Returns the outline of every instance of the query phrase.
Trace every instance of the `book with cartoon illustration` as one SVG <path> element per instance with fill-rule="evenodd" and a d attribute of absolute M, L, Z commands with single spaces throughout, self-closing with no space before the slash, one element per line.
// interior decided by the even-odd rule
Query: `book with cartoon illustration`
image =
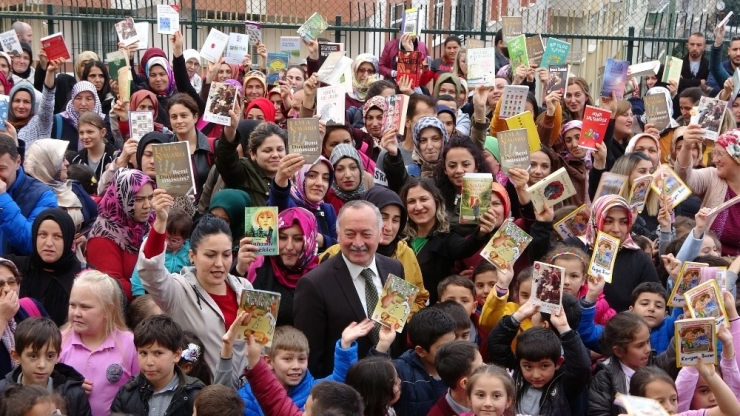
<path fill-rule="evenodd" d="M 237 340 L 246 340 L 250 335 L 254 336 L 255 341 L 266 347 L 271 347 L 275 330 L 281 295 L 280 293 L 253 289 L 244 289 L 241 294 L 238 312 L 245 311 L 251 313 L 249 321 L 246 325 L 238 327 Z"/>
<path fill-rule="evenodd" d="M 279 80 L 285 80 L 285 74 L 289 65 L 290 58 L 290 54 L 285 52 L 269 52 L 267 57 L 266 78 L 268 85 L 277 85 Z"/>
<path fill-rule="evenodd" d="M 645 175 L 635 179 L 631 185 L 629 194 L 627 201 L 630 206 L 633 210 L 636 209 L 638 213 L 641 213 L 644 209 L 647 198 L 650 192 L 650 186 L 653 179 L 652 175 Z"/>
<path fill-rule="evenodd" d="M 685 184 L 674 170 L 667 164 L 663 164 L 653 173 L 653 180 L 651 184 L 651 189 L 659 195 L 672 198 L 673 202 L 672 209 L 689 197 L 692 193 L 691 189 Z"/>
<path fill-rule="evenodd" d="M 505 220 L 493 236 L 480 253 L 481 256 L 495 266 L 498 270 L 504 270 L 513 265 L 514 263 L 521 255 L 532 240 L 532 237 L 516 225 L 511 218 Z"/>
<path fill-rule="evenodd" d="M 524 34 L 521 34 L 506 42 L 506 44 L 509 54 L 511 68 L 515 69 L 521 66 L 530 67 L 529 58 L 527 52 L 526 38 Z"/>
<path fill-rule="evenodd" d="M 479 223 L 480 217 L 490 208 L 493 177 L 491 173 L 465 173 L 463 177 L 463 182 L 460 205 L 460 224 L 472 224 Z"/>
<path fill-rule="evenodd" d="M 397 333 L 401 333 L 411 312 L 411 308 L 419 291 L 418 287 L 395 275 L 389 274 L 372 315 L 371 319 L 385 326 L 395 330 Z"/>
<path fill-rule="evenodd" d="M 584 111 L 583 122 L 579 139 L 578 146 L 583 148 L 595 150 L 597 143 L 603 143 L 605 138 L 605 134 L 611 118 L 611 112 L 601 108 L 586 105 Z"/>
<path fill-rule="evenodd" d="M 279 255 L 278 242 L 278 229 L 277 225 L 278 213 L 278 207 L 245 207 L 245 237 L 249 237 L 252 239 L 251 244 L 258 247 L 257 254 L 265 256 L 274 256 Z"/>
<path fill-rule="evenodd" d="M 697 106 L 693 107 L 691 111 L 690 124 L 699 124 L 705 130 L 704 137 L 706 139 L 717 140 L 728 102 L 714 98 L 702 96 Z"/>
<path fill-rule="evenodd" d="M 567 42 L 554 38 L 548 38 L 544 53 L 539 66 L 546 68 L 555 65 L 563 65 L 567 64 L 567 58 L 570 52 L 571 44 Z"/>
<path fill-rule="evenodd" d="M 659 402 L 653 399 L 643 397 L 624 394 L 617 392 L 615 397 L 614 404 L 625 409 L 627 414 L 631 415 L 648 416 L 670 416 L 669 414 L 662 406 Z"/>
<path fill-rule="evenodd" d="M 543 57 L 545 51 L 541 35 L 537 34 L 526 38 L 526 46 L 528 58 L 530 64 L 539 67 Z"/>
<path fill-rule="evenodd" d="M 718 329 L 720 325 L 728 323 L 724 302 L 720 288 L 715 280 L 709 280 L 691 289 L 687 290 L 684 294 L 684 300 L 692 318 L 714 318 Z"/>
<path fill-rule="evenodd" d="M 146 134 L 154 131 L 154 120 L 153 111 L 129 111 L 129 116 L 130 138 L 136 140 L 137 142 Z"/>
<path fill-rule="evenodd" d="M 527 191 L 530 196 L 536 212 L 542 212 L 545 205 L 552 206 L 576 194 L 575 188 L 568 173 L 564 167 L 552 173 L 538 182 L 527 188 Z"/>
<path fill-rule="evenodd" d="M 604 172 L 601 177 L 597 189 L 593 198 L 594 201 L 600 197 L 606 195 L 622 195 L 627 185 L 628 180 L 627 176 L 609 172 Z"/>
<path fill-rule="evenodd" d="M 505 119 L 508 129 L 512 130 L 517 129 L 526 129 L 530 153 L 538 151 L 541 149 L 541 143 L 532 112 L 528 110 L 526 110 L 521 113 Z"/>
<path fill-rule="evenodd" d="M 718 267 L 705 267 L 701 268 L 701 274 L 700 283 L 703 283 L 712 280 L 716 281 L 717 284 L 720 289 L 720 292 L 728 290 L 727 283 L 727 267 L 722 266 Z"/>
<path fill-rule="evenodd" d="M 677 277 L 670 295 L 667 302 L 668 306 L 677 307 L 682 307 L 686 305 L 684 297 L 684 293 L 700 284 L 701 276 L 701 268 L 709 266 L 707 263 L 700 263 L 687 261 L 682 264 L 678 277 Z"/>
<path fill-rule="evenodd" d="M 314 163 L 321 154 L 322 137 L 319 130 L 319 120 L 315 118 L 291 118 L 287 120 L 288 145 L 289 153 L 297 153 L 302 155 L 305 159 L 305 163 L 310 165 Z"/>
<path fill-rule="evenodd" d="M 535 261 L 533 267 L 533 277 L 532 290 L 533 304 L 541 306 L 539 311 L 556 315 L 560 313 L 562 306 L 563 285 L 565 276 L 565 268 L 546 263 Z"/>
<path fill-rule="evenodd" d="M 553 225 L 554 229 L 563 240 L 572 237 L 577 237 L 585 235 L 587 227 L 591 214 L 590 208 L 585 203 L 567 215 L 562 219 Z"/>
<path fill-rule="evenodd" d="M 591 257 L 588 270 L 588 274 L 594 276 L 601 274 L 607 284 L 612 282 L 614 265 L 620 244 L 619 239 L 599 230 L 593 244 L 593 253 Z"/>
<path fill-rule="evenodd" d="M 317 39 L 322 32 L 328 28 L 328 24 L 318 12 L 316 12 L 308 18 L 303 25 L 298 28 L 297 31 L 298 35 L 302 37 L 304 41 L 309 42 Z"/>
<path fill-rule="evenodd" d="M 676 363 L 677 367 L 694 366 L 698 364 L 700 356 L 705 364 L 717 364 L 717 347 L 716 324 L 714 319 L 710 317 L 708 318 L 697 318 L 676 320 L 674 323 L 674 333 L 676 357 Z"/>
<path fill-rule="evenodd" d="M 498 140 L 500 156 L 500 165 L 503 172 L 508 175 L 509 169 L 516 168 L 527 170 L 530 166 L 530 155 L 528 137 L 528 133 L 526 129 L 522 129 L 505 130 L 498 132 Z"/>
<path fill-rule="evenodd" d="M 178 142 L 159 144 L 153 144 L 152 147 L 157 183 L 158 188 L 165 189 L 171 196 L 183 196 L 195 193 L 196 189 L 190 149 L 188 141 L 176 141 Z"/>
<path fill-rule="evenodd" d="M 608 58 L 605 65 L 603 77 L 603 82 L 601 90 L 601 97 L 611 97 L 612 93 L 614 93 L 618 101 L 623 99 L 627 78 L 627 72 L 631 62 L 609 58 Z"/>

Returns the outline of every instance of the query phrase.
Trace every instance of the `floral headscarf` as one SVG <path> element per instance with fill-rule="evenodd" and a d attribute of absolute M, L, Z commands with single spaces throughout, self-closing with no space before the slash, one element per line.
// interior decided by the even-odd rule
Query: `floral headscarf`
<path fill-rule="evenodd" d="M 146 65 L 146 74 L 148 78 L 150 71 L 153 67 L 158 65 L 163 67 L 168 77 L 168 83 L 167 87 L 165 91 L 155 91 L 156 94 L 164 95 L 168 96 L 174 92 L 176 88 L 173 71 L 169 63 L 166 58 L 158 57 L 154 57 L 149 60 Z"/>
<path fill-rule="evenodd" d="M 343 143 L 334 147 L 330 156 L 330 161 L 332 166 L 336 166 L 339 161 L 344 158 L 352 158 L 356 163 L 360 172 L 359 185 L 355 190 L 349 191 L 344 191 L 338 186 L 337 181 L 333 181 L 332 188 L 336 196 L 346 202 L 348 201 L 361 199 L 362 195 L 365 191 L 364 180 L 363 182 L 364 170 L 361 156 L 357 150 L 352 145 Z"/>
<path fill-rule="evenodd" d="M 414 146 L 414 150 L 412 154 L 412 158 L 414 162 L 421 165 L 421 177 L 424 178 L 431 177 L 433 174 L 435 166 L 439 163 L 439 159 L 436 161 L 426 161 L 422 156 L 420 148 L 420 136 L 422 131 L 427 128 L 432 127 L 439 130 L 443 140 L 442 147 L 448 142 L 448 137 L 446 129 L 443 123 L 436 117 L 427 117 L 429 116 L 420 118 L 413 128 L 412 135 Z"/>
<path fill-rule="evenodd" d="M 156 188 L 154 181 L 141 171 L 133 169 L 119 169 L 115 173 L 111 184 L 106 190 L 99 204 L 99 215 L 91 230 L 89 238 L 98 237 L 110 239 L 126 252 L 137 253 L 156 215 L 153 210 L 147 222 L 141 223 L 134 221 L 134 202 L 136 195 L 143 186 L 149 184 Z"/>
<path fill-rule="evenodd" d="M 76 130 L 78 127 L 78 120 L 81 114 L 76 111 L 74 107 L 74 101 L 77 96 L 78 95 L 83 92 L 90 92 L 94 99 L 95 103 L 92 111 L 103 119 L 105 119 L 105 115 L 102 111 L 102 107 L 99 99 L 97 90 L 91 82 L 87 81 L 78 81 L 73 87 L 71 92 L 70 99 L 67 104 L 65 111 L 61 113 L 61 116 L 70 122 Z M 79 141 L 78 146 L 79 151 L 82 147 L 82 141 Z"/>
<path fill-rule="evenodd" d="M 558 140 L 562 145 L 562 149 L 560 154 L 565 161 L 577 159 L 570 153 L 565 145 L 565 133 L 571 130 L 576 129 L 581 130 L 583 125 L 582 121 L 578 120 L 573 120 L 566 123 L 562 126 Z M 585 164 L 587 171 L 590 171 L 592 167 L 592 151 L 587 149 L 585 156 L 581 159 Z"/>
<path fill-rule="evenodd" d="M 589 246 L 593 246 L 597 232 L 603 230 L 604 221 L 607 213 L 613 209 L 621 208 L 626 212 L 628 223 L 628 232 L 621 244 L 621 247 L 626 249 L 639 250 L 639 246 L 634 242 L 629 231 L 631 231 L 634 221 L 633 214 L 627 201 L 622 197 L 618 195 L 605 195 L 596 199 L 593 203 L 591 216 L 587 225 L 585 235 L 579 238 L 583 240 Z"/>
<path fill-rule="evenodd" d="M 320 202 L 314 203 L 310 202 L 306 197 L 306 177 L 311 169 L 319 163 L 327 165 L 329 172 L 329 186 L 326 191 L 331 188 L 334 181 L 334 170 L 330 161 L 323 156 L 319 156 L 315 163 L 310 165 L 306 164 L 296 173 L 293 179 L 290 194 L 299 205 L 310 210 L 317 210 L 323 202 L 323 198 Z"/>
<path fill-rule="evenodd" d="M 379 95 L 373 97 L 365 102 L 362 109 L 363 113 L 363 119 L 366 117 L 368 112 L 374 107 L 380 109 L 384 114 L 384 119 L 388 109 L 388 104 L 385 97 Z"/>
<path fill-rule="evenodd" d="M 719 146 L 723 147 L 730 156 L 736 163 L 740 164 L 740 129 L 733 129 L 726 132 L 719 136 L 717 143 Z"/>

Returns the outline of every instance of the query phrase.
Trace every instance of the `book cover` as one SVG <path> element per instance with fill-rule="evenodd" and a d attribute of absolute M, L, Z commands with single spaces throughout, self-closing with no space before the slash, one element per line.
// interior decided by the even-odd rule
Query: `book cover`
<path fill-rule="evenodd" d="M 344 52 L 344 44 L 340 43 L 328 42 L 319 42 L 319 68 L 323 65 L 328 57 L 332 52 Z"/>
<path fill-rule="evenodd" d="M 268 52 L 267 57 L 267 81 L 268 85 L 277 85 L 278 81 L 285 80 L 285 74 L 289 65 L 290 56 L 288 53 L 280 52 L 272 53 L 274 52 Z"/>
<path fill-rule="evenodd" d="M 508 175 L 509 169 L 516 168 L 527 170 L 530 166 L 530 160 L 529 143 L 526 129 L 515 129 L 513 130 L 505 130 L 498 132 L 498 140 L 500 155 L 500 165 L 504 173 Z"/>
<path fill-rule="evenodd" d="M 139 41 L 139 37 L 137 31 L 133 18 L 128 17 L 118 22 L 114 25 L 119 41 L 120 42 L 127 46 L 135 43 Z"/>
<path fill-rule="evenodd" d="M 603 172 L 600 181 L 593 199 L 594 201 L 600 197 L 606 195 L 623 195 L 627 185 L 628 185 L 628 180 L 627 176 L 609 172 Z"/>
<path fill-rule="evenodd" d="M 236 86 L 220 82 L 213 82 L 211 84 L 203 120 L 213 123 L 225 126 L 230 126 L 232 121 L 228 111 L 233 110 L 238 92 Z"/>
<path fill-rule="evenodd" d="M 539 66 L 548 67 L 552 65 L 566 65 L 571 46 L 571 43 L 554 38 L 548 38 L 544 53 Z"/>
<path fill-rule="evenodd" d="M 699 357 L 706 364 L 717 364 L 717 341 L 715 320 L 712 318 L 696 318 L 692 319 L 682 319 L 674 322 L 674 334 L 676 353 L 676 367 L 694 366 L 699 364 Z"/>
<path fill-rule="evenodd" d="M 70 55 L 62 33 L 56 33 L 40 39 L 41 46 L 49 60 L 62 59 L 70 59 Z"/>
<path fill-rule="evenodd" d="M 690 124 L 698 124 L 705 130 L 704 139 L 717 140 L 725 111 L 728 103 L 719 99 L 702 96 L 698 105 L 691 110 Z"/>
<path fill-rule="evenodd" d="M 540 66 L 542 59 L 544 55 L 544 46 L 542 40 L 541 35 L 537 34 L 526 38 L 526 44 L 527 54 L 529 61 L 530 65 L 538 67 Z"/>
<path fill-rule="evenodd" d="M 1 41 L 3 51 L 13 56 L 20 56 L 22 53 L 22 48 L 19 40 L 15 31 L 12 29 L 6 32 L 0 33 L 0 43 Z"/>
<path fill-rule="evenodd" d="M 201 58 L 213 63 L 218 62 L 222 56 L 230 36 L 212 27 L 207 37 L 200 52 Z"/>
<path fill-rule="evenodd" d="M 312 165 L 321 154 L 322 146 L 322 137 L 319 130 L 319 120 L 315 118 L 293 118 L 287 120 L 288 146 L 289 150 L 288 153 L 296 153 L 300 154 L 304 157 L 306 164 Z"/>
<path fill-rule="evenodd" d="M 154 120 L 153 111 L 129 111 L 130 138 L 138 142 L 143 136 L 150 132 L 154 131 Z"/>
<path fill-rule="evenodd" d="M 668 300 L 668 306 L 677 307 L 684 307 L 686 304 L 684 297 L 685 292 L 695 287 L 700 283 L 701 275 L 701 268 L 709 266 L 707 263 L 700 263 L 687 261 L 683 263 Z"/>
<path fill-rule="evenodd" d="M 345 90 L 343 86 L 335 86 L 319 87 L 316 92 L 317 100 L 316 105 L 317 113 L 320 117 L 320 120 L 324 121 L 327 125 L 345 125 Z"/>
<path fill-rule="evenodd" d="M 548 80 L 546 88 L 546 96 L 553 92 L 560 92 L 564 94 L 566 89 L 570 71 L 570 65 L 565 64 L 563 65 L 550 65 L 548 68 Z"/>
<path fill-rule="evenodd" d="M 558 233 L 562 240 L 572 237 L 578 237 L 585 235 L 587 227 L 591 214 L 590 208 L 585 203 L 570 213 L 562 219 L 553 225 L 554 230 Z"/>
<path fill-rule="evenodd" d="M 599 230 L 594 241 L 593 248 L 593 253 L 591 257 L 588 270 L 588 274 L 592 276 L 596 276 L 600 274 L 604 278 L 605 282 L 610 283 L 612 282 L 614 264 L 620 245 L 619 239 Z"/>
<path fill-rule="evenodd" d="M 397 72 L 396 79 L 399 80 L 404 76 L 408 76 L 412 83 L 412 88 L 419 87 L 422 69 L 421 66 L 422 61 L 421 52 L 417 51 L 399 51 L 397 57 Z"/>
<path fill-rule="evenodd" d="M 291 62 L 299 62 L 301 58 L 301 45 L 302 41 L 299 36 L 280 36 L 280 51 L 284 52 L 289 54 Z"/>
<path fill-rule="evenodd" d="M 117 77 L 119 92 L 119 99 L 124 103 L 129 103 L 131 95 L 131 88 L 132 76 L 130 67 L 126 66 L 118 70 Z"/>
<path fill-rule="evenodd" d="M 279 255 L 278 240 L 278 229 L 277 225 L 278 213 L 278 207 L 245 207 L 245 237 L 251 237 L 251 244 L 258 247 L 257 254 L 265 256 L 274 256 Z"/>
<path fill-rule="evenodd" d="M 378 301 L 371 317 L 372 320 L 377 322 L 396 331 L 397 333 L 401 333 L 411 312 L 411 308 L 419 291 L 418 287 L 393 274 L 389 274 L 386 280 Z"/>
<path fill-rule="evenodd" d="M 409 97 L 403 94 L 396 95 L 392 95 L 385 98 L 388 106 L 385 118 L 384 117 L 383 132 L 391 128 L 398 128 L 398 134 L 403 136 L 405 128 Z"/>
<path fill-rule="evenodd" d="M 321 66 L 316 74 L 319 81 L 329 85 L 334 85 L 341 82 L 339 81 L 344 73 L 346 68 L 351 67 L 352 59 L 344 56 L 344 52 L 331 52 L 329 55 Z"/>
<path fill-rule="evenodd" d="M 528 109 L 522 113 L 505 119 L 507 126 L 510 130 L 523 128 L 527 130 L 527 134 L 530 153 L 538 151 L 541 149 L 541 143 L 533 115 Z"/>
<path fill-rule="evenodd" d="M 723 324 L 727 325 L 728 323 L 724 302 L 720 288 L 716 281 L 712 279 L 700 284 L 684 293 L 684 300 L 692 318 L 714 318 L 716 327 L 718 327 Z"/>
<path fill-rule="evenodd" d="M 627 72 L 630 65 L 629 61 L 625 61 L 608 58 L 606 61 L 603 77 L 603 82 L 601 90 L 601 97 L 610 97 L 613 92 L 616 96 L 616 100 L 622 100 L 624 96 L 624 92 L 627 79 Z"/>
<path fill-rule="evenodd" d="M 308 18 L 302 26 L 297 29 L 298 35 L 302 37 L 306 42 L 309 42 L 317 39 L 322 32 L 328 28 L 328 24 L 318 12 L 316 12 Z"/>
<path fill-rule="evenodd" d="M 486 85 L 485 76 L 493 73 L 495 78 L 495 48 L 484 48 L 482 49 L 468 49 L 466 58 L 468 67 L 467 78 L 468 87 L 472 90 L 475 87 L 479 85 Z"/>
<path fill-rule="evenodd" d="M 480 253 L 481 256 L 495 266 L 498 270 L 505 270 L 510 267 L 513 267 L 514 262 L 518 259 L 532 240 L 532 237 L 516 225 L 511 218 L 505 220 L 493 236 Z"/>
<path fill-rule="evenodd" d="M 5 123 L 8 119 L 9 103 L 9 95 L 0 95 L 0 130 L 6 131 Z"/>
<path fill-rule="evenodd" d="M 180 28 L 179 17 L 179 5 L 157 4 L 157 32 L 160 34 L 170 35 L 176 33 Z"/>
<path fill-rule="evenodd" d="M 527 54 L 526 39 L 525 35 L 522 34 L 512 39 L 506 43 L 509 52 L 509 56 L 511 67 L 515 69 L 521 66 L 530 67 L 529 59 Z"/>
<path fill-rule="evenodd" d="M 465 224 L 478 223 L 482 214 L 489 210 L 491 199 L 491 189 L 493 181 L 493 175 L 489 173 L 465 173 L 463 176 L 463 181 L 460 205 L 460 215 L 459 224 Z"/>
<path fill-rule="evenodd" d="M 653 94 L 651 95 L 647 95 L 643 97 L 647 122 L 647 124 L 653 124 L 658 131 L 662 131 L 669 126 L 671 120 L 667 101 L 665 95 L 661 94 Z"/>
<path fill-rule="evenodd" d="M 583 148 L 595 150 L 597 143 L 603 143 L 605 134 L 611 117 L 611 112 L 597 107 L 586 105 L 584 112 L 582 129 L 579 138 L 578 146 Z"/>
<path fill-rule="evenodd" d="M 707 213 L 707 218 L 713 217 L 717 214 L 734 205 L 740 202 L 740 195 L 738 195 L 734 197 L 715 207 L 711 209 L 709 213 Z"/>
<path fill-rule="evenodd" d="M 683 60 L 672 56 L 666 56 L 664 63 L 662 82 L 667 84 L 671 81 L 675 81 L 676 85 L 680 82 Z"/>
<path fill-rule="evenodd" d="M 138 22 L 134 24 L 138 37 L 137 50 L 145 50 L 149 48 L 149 22 L 143 21 L 145 22 Z"/>
<path fill-rule="evenodd" d="M 691 189 L 685 184 L 674 170 L 667 164 L 662 164 L 653 175 L 653 181 L 651 185 L 651 189 L 662 197 L 665 196 L 673 198 L 673 209 L 679 204 L 689 197 L 692 193 Z"/>
<path fill-rule="evenodd" d="M 532 286 L 533 304 L 541 306 L 538 311 L 553 314 L 560 314 L 562 306 L 562 298 L 565 269 L 551 264 L 535 261 L 533 267 L 533 279 Z"/>
<path fill-rule="evenodd" d="M 499 114 L 499 119 L 505 119 L 520 114 L 524 112 L 529 89 L 527 86 L 519 85 L 506 85 L 500 99 L 501 103 Z"/>
<path fill-rule="evenodd" d="M 418 8 L 414 7 L 413 8 L 405 9 L 404 12 L 401 24 L 401 34 L 408 34 L 412 36 L 418 36 L 419 34 L 420 13 Z"/>
<path fill-rule="evenodd" d="M 238 327 L 237 339 L 242 340 L 248 339 L 250 335 L 254 336 L 255 341 L 267 347 L 271 347 L 274 334 L 281 296 L 281 293 L 265 291 L 254 289 L 244 289 L 241 293 L 238 313 L 245 310 L 251 314 L 247 325 Z"/>
<path fill-rule="evenodd" d="M 527 188 L 527 191 L 530 196 L 535 208 L 536 212 L 542 212 L 545 205 L 552 206 L 576 194 L 576 191 L 568 174 L 564 167 L 552 173 L 540 181 Z"/>
<path fill-rule="evenodd" d="M 630 67 L 631 74 L 633 77 L 652 76 L 656 76 L 659 71 L 661 66 L 660 61 L 654 60 L 655 61 L 650 61 L 632 65 Z"/>
<path fill-rule="evenodd" d="M 229 35 L 226 48 L 225 49 L 225 62 L 229 64 L 242 65 L 244 60 L 245 56 L 249 54 L 250 40 L 250 36 L 246 34 L 236 33 L 231 32 Z"/>
<path fill-rule="evenodd" d="M 721 292 L 728 289 L 727 280 L 727 267 L 702 267 L 701 269 L 701 273 L 700 284 L 711 280 L 715 280 Z"/>
<path fill-rule="evenodd" d="M 737 97 L 740 92 L 740 68 L 737 68 L 733 74 L 732 80 L 733 82 L 733 88 L 732 97 Z"/>
<path fill-rule="evenodd" d="M 119 69 L 123 68 L 128 66 L 128 60 L 126 54 L 119 50 L 106 54 L 106 62 L 109 68 L 109 73 L 112 77 L 114 74 L 117 76 Z"/>
<path fill-rule="evenodd" d="M 502 30 L 503 40 L 505 44 L 510 40 L 516 37 L 521 35 L 523 32 L 523 24 L 521 16 L 502 16 Z"/>
<path fill-rule="evenodd" d="M 631 185 L 630 192 L 627 200 L 631 208 L 639 213 L 643 211 L 646 201 L 650 191 L 650 186 L 653 179 L 652 175 L 645 175 L 635 179 Z"/>
<path fill-rule="evenodd" d="M 196 188 L 189 145 L 189 141 L 179 141 L 174 143 L 156 144 L 152 145 L 153 156 L 158 188 L 164 189 L 171 195 L 175 197 L 195 194 Z"/>
<path fill-rule="evenodd" d="M 614 404 L 623 408 L 626 409 L 627 414 L 645 416 L 670 416 L 658 401 L 648 398 L 628 395 L 617 392 Z"/>

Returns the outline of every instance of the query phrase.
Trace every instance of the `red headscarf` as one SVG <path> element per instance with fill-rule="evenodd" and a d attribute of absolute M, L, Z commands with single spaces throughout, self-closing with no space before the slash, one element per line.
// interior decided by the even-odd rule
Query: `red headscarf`
<path fill-rule="evenodd" d="M 168 61 L 168 56 L 162 49 L 158 48 L 149 48 L 143 55 L 140 60 L 138 74 L 143 77 L 148 77 L 148 74 L 146 72 L 147 63 L 151 58 L 156 57 L 161 57 Z"/>
<path fill-rule="evenodd" d="M 136 111 L 141 102 L 148 98 L 150 99 L 153 105 L 153 111 L 154 127 L 155 131 L 162 132 L 164 126 L 160 123 L 156 122 L 158 115 L 158 101 L 156 96 L 152 91 L 142 89 L 138 91 L 131 95 L 130 102 L 130 111 Z"/>
<path fill-rule="evenodd" d="M 10 83 L 4 73 L 0 72 L 0 83 L 4 88 L 4 95 L 10 95 L 10 90 L 11 92 L 12 87 Z"/>
<path fill-rule="evenodd" d="M 248 106 L 246 107 L 244 115 L 246 117 L 250 110 L 255 107 L 259 108 L 263 112 L 265 121 L 275 123 L 275 110 L 274 105 L 271 101 L 266 98 L 259 97 L 249 102 Z"/>

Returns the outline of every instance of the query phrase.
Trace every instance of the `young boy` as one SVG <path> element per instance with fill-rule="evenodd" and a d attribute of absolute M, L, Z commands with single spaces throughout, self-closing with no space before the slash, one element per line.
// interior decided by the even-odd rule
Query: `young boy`
<path fill-rule="evenodd" d="M 465 388 L 468 377 L 478 368 L 484 364 L 482 357 L 474 343 L 456 340 L 443 345 L 438 349 L 435 359 L 435 367 L 440 377 L 448 388 L 447 394 L 440 398 L 426 416 L 457 416 L 471 412 Z"/>
<path fill-rule="evenodd" d="M 469 318 L 469 326 L 470 334 L 468 339 L 478 345 L 482 352 L 487 349 L 485 342 L 488 334 L 482 330 L 478 323 L 479 318 L 476 314 L 475 287 L 473 283 L 470 279 L 457 275 L 451 275 L 440 282 L 437 288 L 438 296 L 440 301 L 452 300 L 460 304 L 464 307 Z M 484 353 L 484 359 L 486 358 Z"/>
<path fill-rule="evenodd" d="M 444 344 L 454 340 L 456 325 L 453 319 L 439 308 L 430 307 L 420 310 L 407 325 L 409 342 L 415 347 L 407 351 L 393 362 L 399 377 L 402 381 L 401 397 L 394 405 L 397 415 L 426 415 L 437 400 L 445 394 L 446 386 L 439 378 L 435 365 L 435 358 L 438 348 Z M 387 354 L 388 349 L 395 339 L 396 332 L 388 327 L 383 326 L 380 331 L 378 344 L 375 349 L 370 350 L 369 355 Z"/>
<path fill-rule="evenodd" d="M 498 279 L 493 288 L 486 299 L 481 312 L 479 323 L 484 330 L 489 331 L 498 324 L 503 315 L 510 315 L 517 311 L 519 307 L 527 301 L 531 295 L 533 276 L 533 269 L 531 266 L 522 270 L 516 277 L 516 285 L 514 291 L 516 295 L 516 301 L 509 301 L 510 295 L 509 287 L 514 277 L 513 269 L 499 270 L 497 274 Z M 527 320 L 521 323 L 521 330 L 525 330 L 531 328 L 531 322 Z"/>
<path fill-rule="evenodd" d="M 228 387 L 221 385 L 210 385 L 201 390 L 195 398 L 194 405 L 193 416 L 243 416 L 245 409 L 244 401 L 239 396 L 236 391 Z"/>
<path fill-rule="evenodd" d="M 455 340 L 471 341 L 470 338 L 471 329 L 470 324 L 470 317 L 468 314 L 466 309 L 459 303 L 453 300 L 448 300 L 444 301 L 440 301 L 432 307 L 438 308 L 450 316 L 456 322 L 455 336 Z"/>
<path fill-rule="evenodd" d="M 15 331 L 15 346 L 11 351 L 11 358 L 20 365 L 6 376 L 0 383 L 0 394 L 15 385 L 35 385 L 58 392 L 65 400 L 69 415 L 78 415 L 87 416 L 91 415 L 91 411 L 86 394 L 82 387 L 85 378 L 73 368 L 65 364 L 58 362 L 61 349 L 62 338 L 60 330 L 50 318 L 29 318 L 19 323 Z"/>
<path fill-rule="evenodd" d="M 476 306 L 476 312 L 479 317 L 482 312 L 482 308 L 491 292 L 495 290 L 495 286 L 498 281 L 498 270 L 491 263 L 484 261 L 474 268 L 472 275 L 472 280 L 475 286 Z"/>
<path fill-rule="evenodd" d="M 128 383 L 120 388 L 112 404 L 111 411 L 134 414 L 155 414 L 173 416 L 191 416 L 193 412 L 193 404 L 196 396 L 205 386 L 200 380 L 185 375 L 177 365 L 180 359 L 183 333 L 182 328 L 167 315 L 156 315 L 144 319 L 134 330 L 134 345 L 137 350 L 137 358 L 141 372 Z"/>

